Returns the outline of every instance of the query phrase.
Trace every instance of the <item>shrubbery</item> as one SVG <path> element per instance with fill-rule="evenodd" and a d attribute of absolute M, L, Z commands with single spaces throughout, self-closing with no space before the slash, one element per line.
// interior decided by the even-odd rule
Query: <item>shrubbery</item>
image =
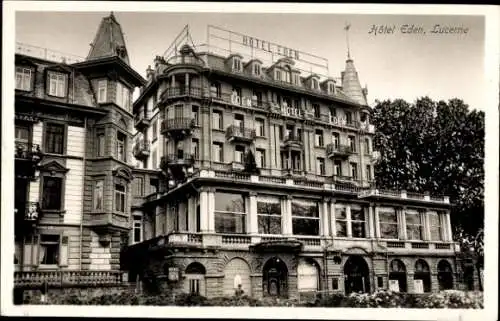
<path fill-rule="evenodd" d="M 446 308 L 477 309 L 483 308 L 483 292 L 466 292 L 454 290 L 449 290 L 436 293 L 416 294 L 400 293 L 383 290 L 368 294 L 360 294 L 354 293 L 347 296 L 339 293 L 324 295 L 313 301 L 306 302 L 295 299 L 266 298 L 258 299 L 246 296 L 242 296 L 207 298 L 199 295 L 181 294 L 175 296 L 163 293 L 152 295 L 137 294 L 133 291 L 124 291 L 119 294 L 106 294 L 91 298 L 87 298 L 72 294 L 65 297 L 60 296 L 55 300 L 50 300 L 50 304 L 93 305 L 140 305 L 163 306 L 251 306 L 274 307 L 354 307 L 359 308 L 363 307 L 372 308 Z M 38 304 L 34 298 L 29 304 Z"/>

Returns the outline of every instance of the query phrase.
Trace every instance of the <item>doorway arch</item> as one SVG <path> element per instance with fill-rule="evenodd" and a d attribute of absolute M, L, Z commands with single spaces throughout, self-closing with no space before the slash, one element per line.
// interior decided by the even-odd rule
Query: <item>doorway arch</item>
<path fill-rule="evenodd" d="M 315 292 L 320 290 L 320 268 L 318 264 L 313 260 L 309 258 L 301 258 L 298 263 L 297 268 L 297 286 L 299 292 Z"/>
<path fill-rule="evenodd" d="M 366 293 L 370 292 L 369 268 L 367 263 L 364 258 L 358 255 L 354 255 L 349 257 L 344 265 L 345 292 L 347 295 L 353 292 L 362 293 Z"/>
<path fill-rule="evenodd" d="M 397 281 L 398 285 L 398 291 L 401 292 L 406 292 L 407 290 L 407 281 L 406 268 L 404 264 L 401 260 L 397 259 L 395 259 L 391 261 L 390 266 L 389 278 L 390 282 L 392 280 Z"/>
<path fill-rule="evenodd" d="M 430 292 L 431 290 L 431 278 L 429 266 L 426 261 L 422 259 L 418 259 L 415 264 L 414 280 L 422 280 L 423 288 L 423 292 Z"/>
<path fill-rule="evenodd" d="M 277 257 L 273 257 L 266 262 L 263 268 L 263 292 L 264 296 L 287 297 L 288 293 L 288 269 L 285 263 L 281 259 Z"/>
<path fill-rule="evenodd" d="M 440 290 L 444 290 L 453 289 L 453 279 L 452 270 L 451 266 L 449 262 L 445 260 L 441 260 L 438 264 L 438 281 Z"/>
<path fill-rule="evenodd" d="M 185 289 L 187 293 L 205 296 L 206 294 L 206 283 L 205 279 L 206 269 L 202 264 L 197 262 L 193 262 L 187 266 L 184 273 L 186 278 Z"/>

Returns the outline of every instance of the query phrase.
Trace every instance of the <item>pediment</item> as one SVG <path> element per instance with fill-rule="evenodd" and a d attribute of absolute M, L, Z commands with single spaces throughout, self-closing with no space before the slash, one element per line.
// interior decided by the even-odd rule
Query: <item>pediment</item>
<path fill-rule="evenodd" d="M 65 173 L 69 171 L 70 170 L 56 160 L 53 160 L 39 166 L 40 170 L 41 171 L 46 172 Z"/>
<path fill-rule="evenodd" d="M 120 166 L 116 168 L 112 171 L 113 176 L 117 177 L 122 178 L 128 181 L 132 181 L 133 180 L 133 176 L 132 171 L 128 168 L 124 166 Z"/>

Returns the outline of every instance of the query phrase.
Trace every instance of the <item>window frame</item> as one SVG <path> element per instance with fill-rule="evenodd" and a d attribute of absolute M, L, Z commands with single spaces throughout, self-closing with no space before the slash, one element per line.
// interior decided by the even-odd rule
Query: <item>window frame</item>
<path fill-rule="evenodd" d="M 51 70 L 47 70 L 46 77 L 46 93 L 48 96 L 60 98 L 66 98 L 68 95 L 68 89 L 69 77 L 67 73 L 63 72 L 55 71 Z M 55 91 L 56 92 L 52 93 L 52 84 L 56 84 Z M 61 84 L 62 89 L 59 87 L 61 79 L 63 81 L 62 86 Z M 59 88 L 63 92 L 59 94 Z"/>
<path fill-rule="evenodd" d="M 133 218 L 132 238 L 133 244 L 139 243 L 142 242 L 143 238 L 143 230 L 142 217 L 139 215 L 134 215 Z M 139 231 L 139 240 L 136 240 L 136 232 Z"/>
<path fill-rule="evenodd" d="M 104 211 L 104 179 L 96 179 L 93 185 L 94 186 L 93 195 L 93 201 L 92 208 L 94 212 Z M 98 199 L 99 185 L 101 185 L 100 187 L 101 195 L 100 204 L 100 208 L 98 208 Z"/>
<path fill-rule="evenodd" d="M 348 230 L 347 226 L 349 223 L 347 212 L 347 206 L 342 204 L 340 204 L 335 206 L 335 236 L 338 237 L 347 238 L 348 236 Z M 338 226 L 343 223 L 344 227 L 345 235 L 339 235 L 339 231 Z M 343 211 L 345 216 L 341 218 L 338 214 L 342 212 Z"/>
<path fill-rule="evenodd" d="M 41 208 L 44 212 L 53 213 L 63 213 L 65 206 L 64 202 L 65 198 L 64 192 L 65 190 L 65 175 L 62 173 L 55 173 L 53 176 L 52 173 L 45 173 L 40 176 L 40 200 L 41 200 L 40 204 Z M 44 203 L 45 195 L 45 183 L 47 179 L 60 179 L 59 202 L 59 208 L 46 208 Z"/>
<path fill-rule="evenodd" d="M 406 230 L 407 239 L 413 241 L 420 241 L 424 240 L 424 222 L 422 218 L 422 213 L 418 211 L 406 210 L 404 210 L 404 216 L 405 220 Z M 418 226 L 420 231 L 420 238 L 413 238 L 413 233 L 410 229 L 410 227 L 415 227 Z M 408 221 L 408 217 L 413 215 L 417 217 L 418 217 L 419 223 L 409 223 Z"/>
<path fill-rule="evenodd" d="M 36 73 L 35 68 L 31 67 L 28 67 L 20 65 L 16 65 L 15 68 L 15 89 L 20 91 L 29 92 L 33 91 L 34 87 L 34 81 L 35 77 L 34 77 Z M 26 83 L 26 76 L 25 71 L 29 71 L 29 88 L 23 88 Z M 21 74 L 21 88 L 17 87 L 17 76 Z"/>
<path fill-rule="evenodd" d="M 430 211 L 426 213 L 428 221 L 429 231 L 429 236 L 431 241 L 440 242 L 444 241 L 443 224 L 443 218 L 442 214 L 439 213 L 441 212 L 434 211 Z M 433 230 L 437 230 L 438 234 L 439 234 L 438 239 L 434 239 L 433 236 Z M 437 219 L 438 225 L 434 225 L 432 221 L 431 216 L 435 216 Z"/>
<path fill-rule="evenodd" d="M 400 234 L 399 227 L 400 226 L 399 217 L 396 209 L 392 208 L 393 209 L 385 208 L 379 208 L 378 211 L 378 221 L 380 234 L 380 238 L 384 239 L 393 240 L 397 240 L 400 238 Z M 382 226 L 384 225 L 388 225 L 395 226 L 396 236 L 395 238 L 393 237 L 390 238 L 383 235 L 383 231 Z M 395 220 L 396 221 L 386 221 L 382 220 L 383 214 L 389 214 L 389 213 L 394 216 Z"/>
<path fill-rule="evenodd" d="M 349 163 L 350 169 L 351 178 L 354 180 L 358 179 L 359 169 L 356 162 L 351 162 Z"/>
<path fill-rule="evenodd" d="M 126 214 L 127 212 L 127 186 L 128 185 L 123 182 L 116 182 L 115 180 L 114 184 L 113 193 L 113 212 L 121 214 Z M 120 204 L 116 201 L 118 200 L 117 195 L 121 200 L 121 204 L 123 208 L 122 212 L 120 207 L 119 209 L 118 207 Z M 118 185 L 123 187 L 123 191 L 117 189 Z"/>
<path fill-rule="evenodd" d="M 257 163 L 257 167 L 260 168 L 266 168 L 266 149 L 256 148 L 256 153 L 255 158 Z M 259 159 L 259 153 L 260 155 L 260 160 Z M 259 167 L 259 162 L 260 162 L 260 166 Z"/>
<path fill-rule="evenodd" d="M 215 200 L 214 209 L 215 231 L 216 233 L 227 234 L 247 234 L 248 228 L 247 219 L 249 214 L 247 213 L 249 204 L 248 204 L 246 195 L 240 192 L 224 191 L 216 191 L 214 196 Z M 240 196 L 243 201 L 244 212 L 229 211 L 217 209 L 217 194 L 223 194 L 236 195 Z M 238 232 L 239 231 L 222 231 L 218 230 L 217 219 L 221 217 L 228 216 L 226 215 L 230 215 L 234 217 L 234 222 L 237 222 L 235 218 L 238 218 L 242 224 L 242 231 Z M 228 228 L 225 225 L 224 228 Z M 235 228 L 236 230 L 236 223 Z"/>
<path fill-rule="evenodd" d="M 99 79 L 97 82 L 97 102 L 100 103 L 105 103 L 108 101 L 107 96 L 107 87 L 108 83 L 107 79 Z M 101 94 L 102 90 L 104 92 Z"/>
<path fill-rule="evenodd" d="M 317 157 L 316 160 L 316 174 L 318 175 L 322 175 L 322 176 L 326 175 L 326 171 L 325 158 L 321 157 Z M 318 174 L 318 170 L 319 168 L 319 172 Z"/>
<path fill-rule="evenodd" d="M 61 155 L 65 155 L 67 150 L 67 127 L 68 125 L 66 123 L 51 121 L 49 122 L 45 122 L 43 126 L 43 148 L 44 152 L 48 154 Z M 49 151 L 48 144 L 49 134 L 48 127 L 53 126 L 62 128 L 62 134 L 61 153 L 57 152 Z M 53 132 L 50 134 L 54 134 Z"/>
<path fill-rule="evenodd" d="M 276 197 L 272 201 L 268 198 L 264 197 L 261 197 L 256 200 L 257 206 L 257 226 L 258 234 L 267 235 L 281 235 L 282 233 L 283 215 L 283 211 L 281 201 L 282 200 Z M 264 233 L 266 232 L 260 229 L 261 225 L 259 223 L 259 218 L 263 218 L 266 219 L 267 225 L 267 227 L 270 227 L 270 223 L 268 220 L 279 218 L 280 223 L 279 226 L 280 233 Z M 280 209 L 280 213 L 279 214 L 275 213 L 260 213 L 259 210 L 259 203 L 264 203 L 269 204 L 278 205 Z"/>
<path fill-rule="evenodd" d="M 321 234 L 321 223 L 320 206 L 319 202 L 312 201 L 292 200 L 291 212 L 292 228 L 292 233 L 293 235 L 304 236 L 320 236 Z M 316 234 L 299 234 L 295 233 L 294 228 L 294 220 L 310 220 L 317 221 L 318 226 L 318 230 Z M 311 203 L 314 203 L 316 207 L 316 211 L 315 216 L 308 216 L 296 215 L 293 210 L 294 206 L 292 205 L 295 203 L 299 204 L 303 206 L 308 206 L 313 204 Z"/>
<path fill-rule="evenodd" d="M 213 110 L 212 113 L 212 129 L 219 130 L 224 130 L 223 126 L 223 112 L 219 110 Z M 216 124 L 216 118 L 215 120 L 214 114 L 217 114 L 218 116 L 218 122 L 217 126 L 213 126 Z"/>
<path fill-rule="evenodd" d="M 351 206 L 350 208 L 350 212 L 349 223 L 351 226 L 351 238 L 361 239 L 365 239 L 368 238 L 368 231 L 367 224 L 368 220 L 366 212 L 364 208 L 363 207 Z M 356 224 L 362 224 L 364 236 L 355 236 L 354 233 L 354 225 Z M 358 210 L 360 211 L 363 218 L 362 220 L 357 219 L 353 219 L 353 210 Z"/>
<path fill-rule="evenodd" d="M 61 266 L 61 256 L 62 248 L 61 244 L 63 236 L 59 234 L 46 233 L 42 233 L 41 235 L 40 233 L 38 240 L 38 244 L 34 246 L 38 246 L 37 252 L 36 265 L 43 269 L 44 268 L 54 267 Z M 56 245 L 57 247 L 57 255 L 54 263 L 42 263 L 41 260 L 42 259 L 41 254 L 41 248 L 45 245 Z M 43 239 L 44 235 L 45 236 L 57 237 L 57 241 L 53 240 L 52 241 L 44 240 Z"/>
<path fill-rule="evenodd" d="M 106 144 L 105 133 L 104 131 L 98 131 L 96 134 L 96 157 L 104 157 L 105 155 L 105 148 Z"/>
<path fill-rule="evenodd" d="M 232 70 L 234 71 L 241 72 L 242 70 L 242 63 L 241 58 L 237 57 L 238 56 L 233 56 L 232 61 Z"/>
<path fill-rule="evenodd" d="M 121 131 L 117 130 L 116 133 L 116 138 L 115 153 L 116 159 L 123 162 L 127 162 L 127 142 L 128 138 L 126 134 Z M 119 151 L 120 147 L 121 145 L 123 148 L 123 154 L 121 158 L 119 157 L 120 155 Z M 122 145 L 121 142 L 120 137 L 124 137 Z"/>
<path fill-rule="evenodd" d="M 124 84 L 120 81 L 116 81 L 116 94 L 115 101 L 118 106 L 127 111 L 130 112 L 131 90 Z"/>
<path fill-rule="evenodd" d="M 224 160 L 224 154 L 223 149 L 224 144 L 220 142 L 213 142 L 212 145 L 212 158 L 214 162 L 223 162 Z M 215 145 L 216 146 L 219 148 L 218 153 L 218 158 L 217 161 L 214 157 L 216 153 L 216 152 L 214 149 Z"/>
<path fill-rule="evenodd" d="M 315 132 L 315 147 L 324 147 L 324 131 L 321 129 L 316 129 Z"/>

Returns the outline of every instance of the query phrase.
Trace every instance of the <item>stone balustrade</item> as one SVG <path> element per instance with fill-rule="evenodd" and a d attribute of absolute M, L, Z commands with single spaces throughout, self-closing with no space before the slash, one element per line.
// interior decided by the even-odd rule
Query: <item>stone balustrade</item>
<path fill-rule="evenodd" d="M 14 271 L 14 283 L 15 287 L 28 288 L 38 287 L 45 283 L 51 287 L 78 286 L 103 286 L 120 285 L 127 281 L 125 276 L 127 272 L 121 271 L 109 271 L 87 270 L 41 270 L 37 271 Z"/>

